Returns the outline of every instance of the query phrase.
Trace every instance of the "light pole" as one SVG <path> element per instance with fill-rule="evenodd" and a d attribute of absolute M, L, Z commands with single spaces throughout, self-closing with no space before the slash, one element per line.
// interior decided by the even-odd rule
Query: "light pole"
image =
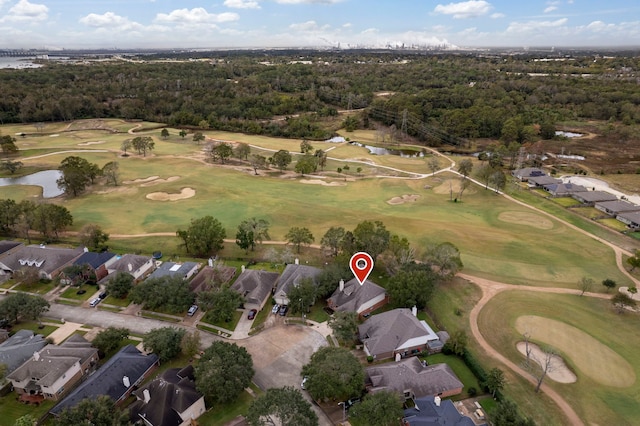
<path fill-rule="evenodd" d="M 299 300 L 300 301 L 301 313 L 301 318 L 304 318 L 303 306 L 302 299 L 301 297 Z"/>

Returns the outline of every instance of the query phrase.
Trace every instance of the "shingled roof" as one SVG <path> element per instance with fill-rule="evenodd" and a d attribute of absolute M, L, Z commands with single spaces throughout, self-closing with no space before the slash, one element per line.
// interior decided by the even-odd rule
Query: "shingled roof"
<path fill-rule="evenodd" d="M 97 253 L 95 252 L 84 252 L 79 258 L 74 261 L 73 265 L 82 265 L 87 264 L 93 268 L 94 270 L 98 268 L 103 265 L 116 256 L 116 253 L 106 252 Z"/>
<path fill-rule="evenodd" d="M 41 271 L 49 275 L 73 261 L 83 253 L 83 248 L 72 249 L 30 245 L 28 246 L 18 247 L 14 250 L 10 250 L 0 257 L 0 263 L 5 266 L 0 266 L 5 270 L 15 271 L 26 266 L 36 267 Z"/>
<path fill-rule="evenodd" d="M 197 293 L 211 290 L 213 287 L 212 283 L 216 277 L 218 281 L 222 283 L 227 283 L 234 277 L 237 270 L 235 267 L 223 266 L 207 266 L 209 265 L 203 267 L 200 271 L 190 282 L 189 287 L 192 292 Z"/>
<path fill-rule="evenodd" d="M 0 344 L 0 363 L 7 365 L 7 374 L 11 373 L 19 367 L 26 361 L 36 352 L 46 346 L 47 342 L 42 335 L 35 335 L 31 330 L 20 330 Z"/>
<path fill-rule="evenodd" d="M 293 264 L 288 264 L 285 268 L 278 281 L 277 287 L 275 291 L 276 295 L 286 295 L 291 287 L 300 283 L 303 279 L 308 278 L 314 279 L 323 271 L 320 269 L 312 266 Z"/>
<path fill-rule="evenodd" d="M 358 280 L 354 278 L 344 284 L 344 289 L 338 287 L 327 301 L 330 307 L 336 311 L 343 312 L 355 312 L 360 313 L 360 307 L 367 302 L 386 293 L 385 289 L 370 280 L 366 280 L 361 286 Z"/>
<path fill-rule="evenodd" d="M 263 301 L 270 295 L 276 281 L 278 280 L 279 274 L 275 272 L 271 272 L 260 270 L 255 270 L 245 269 L 238 277 L 231 288 L 245 297 L 247 303 L 262 305 Z"/>
<path fill-rule="evenodd" d="M 417 398 L 415 401 L 415 408 L 405 409 L 404 412 L 403 424 L 409 426 L 475 426 L 472 419 L 459 413 L 451 400 L 441 400 L 429 395 L 428 397 Z"/>

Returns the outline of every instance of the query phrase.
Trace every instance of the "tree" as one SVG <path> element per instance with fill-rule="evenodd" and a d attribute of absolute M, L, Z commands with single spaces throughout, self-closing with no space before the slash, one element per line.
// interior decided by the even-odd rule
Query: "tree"
<path fill-rule="evenodd" d="M 14 281 L 28 288 L 33 286 L 39 282 L 40 278 L 39 272 L 37 267 L 32 266 L 24 266 L 14 271 L 13 276 Z"/>
<path fill-rule="evenodd" d="M 468 337 L 465 331 L 461 329 L 454 331 L 450 336 L 450 338 L 443 347 L 443 351 L 452 353 L 461 356 L 464 354 L 468 341 Z"/>
<path fill-rule="evenodd" d="M 105 178 L 108 184 L 110 184 L 114 186 L 118 186 L 119 174 L 119 163 L 116 161 L 112 161 L 105 164 L 102 169 L 101 173 Z"/>
<path fill-rule="evenodd" d="M 340 341 L 344 342 L 348 345 L 350 345 L 356 340 L 358 329 L 358 315 L 356 312 L 348 311 L 343 312 L 337 311 L 328 319 L 328 325 L 333 331 L 334 336 Z"/>
<path fill-rule="evenodd" d="M 249 386 L 254 375 L 253 362 L 251 356 L 246 349 L 235 344 L 221 341 L 214 341 L 210 347 L 206 349 L 194 369 L 194 373 L 196 381 L 196 388 L 204 395 L 208 402 L 215 404 L 225 404 L 232 401 Z"/>
<path fill-rule="evenodd" d="M 308 311 L 308 307 L 315 304 L 317 297 L 317 288 L 313 279 L 309 277 L 305 277 L 296 285 L 290 288 L 287 296 L 291 302 L 290 307 L 292 313 L 300 313 L 301 315 Z"/>
<path fill-rule="evenodd" d="M 238 142 L 233 150 L 235 157 L 241 159 L 248 160 L 249 154 L 251 153 L 251 149 L 249 145 L 249 144 L 241 142 Z"/>
<path fill-rule="evenodd" d="M 112 297 L 120 299 L 124 299 L 133 287 L 134 277 L 127 272 L 119 271 L 114 276 L 110 278 L 106 286 L 106 290 Z"/>
<path fill-rule="evenodd" d="M 585 292 L 590 291 L 595 283 L 595 282 L 592 278 L 586 277 L 582 277 L 578 282 L 578 289 L 581 291 L 580 296 L 584 295 Z"/>
<path fill-rule="evenodd" d="M 289 151 L 283 150 L 278 150 L 271 158 L 271 163 L 275 166 L 281 171 L 285 170 L 292 160 L 292 157 Z"/>
<path fill-rule="evenodd" d="M 390 232 L 386 228 L 384 224 L 380 221 L 371 221 L 365 220 L 357 225 L 353 232 L 353 236 L 355 241 L 355 249 L 358 251 L 364 251 L 371 255 L 375 262 L 378 255 L 383 252 L 388 248 L 391 236 Z"/>
<path fill-rule="evenodd" d="M 250 248 L 254 247 L 255 241 L 254 236 L 252 231 L 246 229 L 239 225 L 236 234 L 236 243 L 239 247 L 245 251 L 245 254 L 248 254 Z"/>
<path fill-rule="evenodd" d="M 13 231 L 15 226 L 19 219 L 21 214 L 21 210 L 18 204 L 15 200 L 11 199 L 0 199 L 0 232 L 7 233 Z"/>
<path fill-rule="evenodd" d="M 138 151 L 138 154 L 142 154 L 146 157 L 147 151 L 153 150 L 155 146 L 155 142 L 154 142 L 152 137 L 146 136 L 138 136 L 131 140 L 132 147 Z"/>
<path fill-rule="evenodd" d="M 18 152 L 18 148 L 15 144 L 16 140 L 15 138 L 9 135 L 0 136 L 0 148 L 2 152 L 5 156 L 8 156 L 17 152 Z"/>
<path fill-rule="evenodd" d="M 632 308 L 636 306 L 636 301 L 628 295 L 624 293 L 619 292 L 614 295 L 611 299 L 611 301 L 614 307 L 619 314 L 623 313 L 627 308 Z"/>
<path fill-rule="evenodd" d="M 364 369 L 358 360 L 348 349 L 340 347 L 322 347 L 311 356 L 310 362 L 302 367 L 302 375 L 307 377 L 306 388 L 315 400 L 330 399 L 339 399 L 344 400 L 352 397 L 361 395 L 364 385 Z"/>
<path fill-rule="evenodd" d="M 315 278 L 317 286 L 317 294 L 319 298 L 327 298 L 335 291 L 338 284 L 341 279 L 353 276 L 348 265 L 348 259 L 338 259 L 338 260 L 327 265 Z"/>
<path fill-rule="evenodd" d="M 193 136 L 193 141 L 197 143 L 199 146 L 200 142 L 201 142 L 205 140 L 205 138 L 204 134 L 200 132 L 196 132 Z"/>
<path fill-rule="evenodd" d="M 269 389 L 262 395 L 253 401 L 247 413 L 247 422 L 253 426 L 271 425 L 294 426 L 314 426 L 318 425 L 318 419 L 316 414 L 309 403 L 298 390 L 291 387 L 285 387 L 283 388 L 273 388 Z"/>
<path fill-rule="evenodd" d="M 49 303 L 43 298 L 39 296 L 34 296 L 21 292 L 17 292 L 7 296 L 2 300 L 0 300 L 0 317 L 5 318 L 13 323 L 17 323 L 19 319 L 24 319 L 39 320 L 41 314 L 45 312 L 49 309 Z"/>
<path fill-rule="evenodd" d="M 187 132 L 186 130 L 182 129 L 181 129 L 179 133 L 179 135 L 180 135 L 182 139 L 184 139 L 188 133 Z"/>
<path fill-rule="evenodd" d="M 327 153 L 321 149 L 317 149 L 319 150 L 316 150 L 314 155 L 317 159 L 317 165 L 322 168 L 320 169 L 323 170 L 325 168 L 327 160 Z"/>
<path fill-rule="evenodd" d="M 489 372 L 485 381 L 485 385 L 488 390 L 492 395 L 493 399 L 496 397 L 496 393 L 501 391 L 504 387 L 505 383 L 505 378 L 504 373 L 501 369 L 497 368 L 492 368 Z"/>
<path fill-rule="evenodd" d="M 541 352 L 542 359 L 536 359 L 537 364 L 538 363 L 542 370 L 536 377 L 537 383 L 535 390 L 536 393 L 539 392 L 541 386 L 547 374 L 551 372 L 555 371 L 556 365 L 554 362 L 554 358 L 558 355 L 550 348 L 546 348 Z"/>
<path fill-rule="evenodd" d="M 317 157 L 310 155 L 306 154 L 297 160 L 294 170 L 302 175 L 308 174 L 317 171 L 318 161 Z"/>
<path fill-rule="evenodd" d="M 131 140 L 127 139 L 128 140 L 123 141 L 120 148 L 123 152 L 123 157 L 127 157 L 128 156 L 127 151 L 132 148 L 132 144 Z"/>
<path fill-rule="evenodd" d="M 79 234 L 80 244 L 90 249 L 95 250 L 101 251 L 106 249 L 108 247 L 104 244 L 109 240 L 109 234 L 105 233 L 99 225 L 95 224 L 87 224 L 80 230 Z"/>
<path fill-rule="evenodd" d="M 636 250 L 633 256 L 627 258 L 627 262 L 631 267 L 630 271 L 633 271 L 636 267 L 640 267 L 640 250 Z"/>
<path fill-rule="evenodd" d="M 255 246 L 256 241 L 261 244 L 265 239 L 270 239 L 269 232 L 270 223 L 264 219 L 256 219 L 255 217 L 243 221 L 238 227 L 238 231 L 236 234 L 236 244 L 247 252 L 250 247 L 253 252 Z"/>
<path fill-rule="evenodd" d="M 353 406 L 350 411 L 350 417 L 359 424 L 364 424 L 372 426 L 395 426 L 401 423 L 398 419 L 402 419 L 404 412 L 402 407 L 403 403 L 401 396 L 398 392 L 390 390 L 385 390 L 366 395 L 360 403 Z"/>
<path fill-rule="evenodd" d="M 191 224 L 188 229 L 184 231 L 180 230 L 176 232 L 177 236 L 183 240 L 183 245 L 187 252 L 199 256 L 207 257 L 215 254 L 219 251 L 223 249 L 224 238 L 226 237 L 226 232 L 219 221 L 211 216 L 205 216 L 198 219 L 192 219 Z"/>
<path fill-rule="evenodd" d="M 463 266 L 460 255 L 460 253 L 456 246 L 449 242 L 443 242 L 428 250 L 424 262 L 433 268 L 441 278 L 448 279 L 452 278 Z"/>
<path fill-rule="evenodd" d="M 102 354 L 106 354 L 117 349 L 124 340 L 128 338 L 130 330 L 126 328 L 108 327 L 97 334 L 91 344 L 98 349 Z"/>
<path fill-rule="evenodd" d="M 62 160 L 59 169 L 62 173 L 62 175 L 57 181 L 58 187 L 64 191 L 68 195 L 76 196 L 83 192 L 92 180 L 92 175 L 95 171 L 94 167 L 86 160 L 80 157 L 74 156 L 69 156 Z"/>
<path fill-rule="evenodd" d="M 321 245 L 323 250 L 329 251 L 330 255 L 334 257 L 338 255 L 343 239 L 345 235 L 345 228 L 337 226 L 331 226 L 324 235 L 321 240 Z"/>
<path fill-rule="evenodd" d="M 429 158 L 428 162 L 428 166 L 432 173 L 433 174 L 434 174 L 440 169 L 440 165 L 438 157 L 435 153 Z"/>
<path fill-rule="evenodd" d="M 488 164 L 486 164 L 481 166 L 477 173 L 477 176 L 481 181 L 485 183 L 485 189 L 488 189 L 489 184 L 491 181 L 491 177 L 494 172 L 494 169 Z"/>
<path fill-rule="evenodd" d="M 38 321 L 39 325 L 41 325 L 41 315 L 45 312 L 49 310 L 50 306 L 48 301 L 42 297 L 38 296 L 30 296 L 27 298 L 27 302 L 22 308 L 22 313 L 26 318 Z"/>
<path fill-rule="evenodd" d="M 251 166 L 254 170 L 254 174 L 258 176 L 258 169 L 262 169 L 267 168 L 267 161 L 266 157 L 263 156 L 258 154 L 252 154 L 249 161 L 250 161 Z"/>
<path fill-rule="evenodd" d="M 14 426 L 34 426 L 36 423 L 37 419 L 32 416 L 33 415 L 27 414 L 20 417 L 15 421 Z"/>
<path fill-rule="evenodd" d="M 300 254 L 301 245 L 309 245 L 314 242 L 314 238 L 308 228 L 304 227 L 303 228 L 297 227 L 292 227 L 285 236 L 288 243 L 294 245 L 296 248 L 296 252 Z"/>
<path fill-rule="evenodd" d="M 160 309 L 166 312 L 174 314 L 185 312 L 194 301 L 195 295 L 190 291 L 188 283 L 180 276 L 162 276 L 155 278 L 149 278 L 132 288 L 129 293 L 129 297 L 133 303 L 140 304 L 144 304 L 144 307 L 151 310 Z"/>
<path fill-rule="evenodd" d="M 186 332 L 180 343 L 181 349 L 182 354 L 190 358 L 192 358 L 199 352 L 201 343 L 201 339 L 200 334 L 198 330 L 194 330 L 192 333 Z"/>
<path fill-rule="evenodd" d="M 497 170 L 492 173 L 490 177 L 490 181 L 493 185 L 495 190 L 495 192 L 499 192 L 504 189 L 504 188 L 506 184 L 506 176 L 502 170 Z"/>
<path fill-rule="evenodd" d="M 11 174 L 13 174 L 18 170 L 23 167 L 23 163 L 19 161 L 5 160 L 0 165 L 1 168 L 7 171 Z"/>
<path fill-rule="evenodd" d="M 65 267 L 62 272 L 66 277 L 66 281 L 70 282 L 71 285 L 79 287 L 80 286 L 91 281 L 91 282 L 96 283 L 96 275 L 93 269 L 90 265 L 85 263 L 81 265 L 75 264 Z"/>
<path fill-rule="evenodd" d="M 535 426 L 533 419 L 523 417 L 519 414 L 518 409 L 515 403 L 509 400 L 500 400 L 491 415 L 491 421 L 494 426 Z"/>
<path fill-rule="evenodd" d="M 55 204 L 39 204 L 33 214 L 33 218 L 34 220 L 32 228 L 40 232 L 46 240 L 58 240 L 59 232 L 63 232 L 67 227 L 73 225 L 73 217 L 67 208 L 63 206 Z"/>
<path fill-rule="evenodd" d="M 462 175 L 463 179 L 465 179 L 470 175 L 473 168 L 473 162 L 469 159 L 464 159 L 459 162 L 458 167 L 458 172 Z"/>
<path fill-rule="evenodd" d="M 617 283 L 613 280 L 608 278 L 602 281 L 602 285 L 605 287 L 607 292 L 608 292 L 612 289 L 614 289 L 617 287 Z"/>
<path fill-rule="evenodd" d="M 241 294 L 225 286 L 218 290 L 213 290 L 206 292 L 202 292 L 198 294 L 198 302 L 207 313 L 206 315 L 207 319 L 213 322 L 230 322 L 236 309 L 244 303 L 245 299 Z"/>
<path fill-rule="evenodd" d="M 145 351 L 149 351 L 150 350 L 158 356 L 161 362 L 169 361 L 181 353 L 181 342 L 186 332 L 184 329 L 182 329 L 171 327 L 163 327 L 161 328 L 152 329 L 143 336 L 143 343 Z"/>
<path fill-rule="evenodd" d="M 168 129 L 164 128 L 163 128 L 161 132 L 161 137 L 166 140 L 169 136 L 170 135 Z"/>
<path fill-rule="evenodd" d="M 460 188 L 457 199 L 461 201 L 462 199 L 463 192 L 471 185 L 471 181 L 469 179 L 465 178 L 463 178 L 460 182 Z"/>
<path fill-rule="evenodd" d="M 220 142 L 215 144 L 211 145 L 210 150 L 210 156 L 213 161 L 219 160 L 221 164 L 224 164 L 227 159 L 233 155 L 233 148 L 228 143 L 224 142 Z"/>
<path fill-rule="evenodd" d="M 415 306 L 419 309 L 423 309 L 429 301 L 434 290 L 436 279 L 435 273 L 425 269 L 417 270 L 402 271 L 390 278 L 387 286 L 387 290 L 392 304 L 397 307 L 401 307 L 410 308 Z"/>
<path fill-rule="evenodd" d="M 66 407 L 57 417 L 53 416 L 52 423 L 53 426 L 66 426 L 70 425 L 87 426 L 125 426 L 129 425 L 128 413 L 117 408 L 113 399 L 106 395 L 101 395 L 96 398 L 85 398 L 73 407 Z"/>
<path fill-rule="evenodd" d="M 306 140 L 303 140 L 300 145 L 300 152 L 304 154 L 307 154 L 313 150 L 313 148 L 311 144 Z"/>

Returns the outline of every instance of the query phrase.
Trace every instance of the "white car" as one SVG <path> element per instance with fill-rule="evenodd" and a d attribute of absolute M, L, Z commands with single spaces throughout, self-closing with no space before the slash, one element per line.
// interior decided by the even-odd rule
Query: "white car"
<path fill-rule="evenodd" d="M 302 381 L 301 383 L 301 387 L 304 391 L 306 389 L 305 387 L 306 381 L 307 383 L 308 377 L 306 376 L 304 376 Z"/>
<path fill-rule="evenodd" d="M 280 306 L 279 304 L 275 304 L 272 309 L 272 313 L 274 314 L 278 313 Z"/>
<path fill-rule="evenodd" d="M 90 305 L 91 307 L 95 307 L 100 303 L 102 299 L 98 298 L 96 298 L 90 301 Z"/>

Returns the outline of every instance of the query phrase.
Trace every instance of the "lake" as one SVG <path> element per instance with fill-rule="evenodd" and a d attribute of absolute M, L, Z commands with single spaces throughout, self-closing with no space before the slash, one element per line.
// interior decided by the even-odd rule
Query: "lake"
<path fill-rule="evenodd" d="M 369 150 L 370 153 L 376 155 L 394 155 L 407 158 L 416 158 L 425 156 L 425 152 L 406 149 L 390 149 L 363 144 L 356 142 L 350 142 L 350 144 L 357 146 L 364 147 Z"/>
<path fill-rule="evenodd" d="M 45 170 L 47 171 L 42 171 L 25 176 L 13 178 L 0 178 L 0 187 L 4 186 L 19 185 L 29 185 L 42 187 L 43 191 L 43 198 L 51 198 L 56 197 L 64 193 L 57 185 L 57 180 L 62 176 L 62 172 L 58 170 Z"/>

